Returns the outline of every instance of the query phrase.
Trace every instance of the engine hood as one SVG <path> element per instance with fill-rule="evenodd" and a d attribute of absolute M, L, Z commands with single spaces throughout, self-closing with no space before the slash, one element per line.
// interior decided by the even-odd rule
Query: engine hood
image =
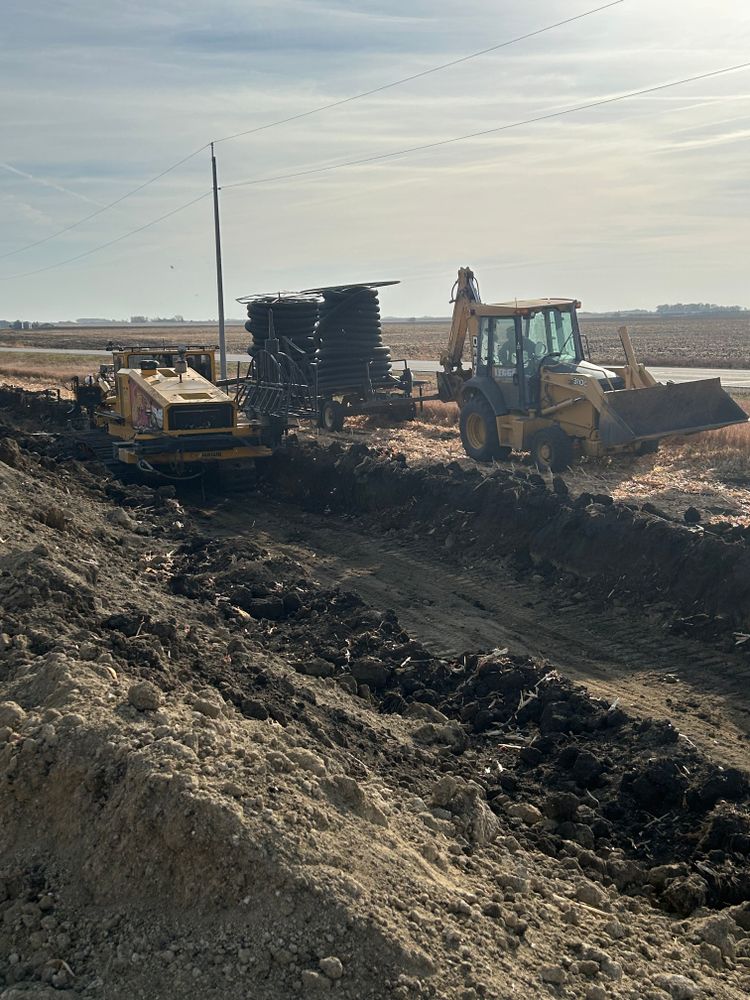
<path fill-rule="evenodd" d="M 612 380 L 616 378 L 615 373 L 603 367 L 584 360 L 578 363 L 575 369 L 578 373 L 600 380 Z"/>

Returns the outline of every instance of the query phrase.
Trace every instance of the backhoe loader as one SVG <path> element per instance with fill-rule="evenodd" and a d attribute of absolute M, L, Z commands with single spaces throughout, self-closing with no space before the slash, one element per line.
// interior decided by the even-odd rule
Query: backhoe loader
<path fill-rule="evenodd" d="M 467 455 L 481 462 L 507 458 L 512 451 L 529 451 L 539 467 L 561 472 L 579 455 L 600 456 L 621 453 L 645 454 L 656 451 L 661 438 L 695 433 L 748 421 L 743 409 L 722 389 L 719 378 L 676 384 L 659 384 L 636 358 L 625 327 L 619 331 L 625 355 L 625 365 L 597 365 L 585 358 L 577 316 L 580 302 L 574 299 L 542 299 L 483 305 L 472 269 L 461 268 L 451 296 L 454 306 L 448 349 L 439 359 L 443 370 L 438 373 L 438 395 L 444 401 L 456 400 L 460 409 L 460 434 Z M 464 367 L 462 359 L 468 335 L 472 349 L 471 366 Z"/>

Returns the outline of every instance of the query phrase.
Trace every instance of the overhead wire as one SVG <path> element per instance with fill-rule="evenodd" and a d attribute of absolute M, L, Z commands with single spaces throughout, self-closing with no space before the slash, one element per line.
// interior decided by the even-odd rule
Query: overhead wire
<path fill-rule="evenodd" d="M 42 273 L 73 262 L 80 260 L 141 232 L 188 208 L 211 195 L 213 190 L 208 190 L 195 198 L 132 230 L 81 253 L 61 261 L 32 270 L 12 275 L 0 275 L 0 281 L 23 278 Z"/>
<path fill-rule="evenodd" d="M 72 230 L 109 210 L 168 174 L 209 147 L 211 143 L 208 143 L 166 168 L 158 174 L 142 183 L 111 202 L 101 207 L 88 215 L 45 237 L 9 252 L 0 255 L 0 260 L 10 257 L 48 242 Z"/>
<path fill-rule="evenodd" d="M 462 57 L 427 69 L 420 72 L 379 86 L 370 90 L 317 107 L 304 112 L 213 140 L 214 143 L 221 143 L 300 120 L 373 95 L 460 64 L 577 21 L 625 2 L 625 0 L 612 0 L 608 3 Z M 95 218 L 148 187 L 210 147 L 212 143 L 208 142 L 106 205 L 49 235 L 10 251 L 0 254 L 0 261 L 47 243 Z"/>
<path fill-rule="evenodd" d="M 737 71 L 750 68 L 750 62 L 741 64 L 641 89 L 568 108 L 542 114 L 518 121 L 461 135 L 401 149 L 288 173 L 258 178 L 254 178 L 223 184 L 221 190 L 293 179 L 371 163 L 414 153 L 489 135 L 607 105 Z"/>
<path fill-rule="evenodd" d="M 500 126 L 404 149 L 291 173 L 230 183 L 221 186 L 221 190 L 293 179 L 370 163 L 492 134 L 543 121 L 557 118 L 577 112 L 611 104 L 695 82 L 750 68 L 750 62 L 728 67 L 637 90 L 569 108 L 547 113 Z M 198 197 L 139 227 L 73 257 L 38 269 L 13 275 L 0 276 L 1 281 L 32 276 L 84 258 L 138 233 L 191 206 L 212 193 L 208 190 Z"/>
<path fill-rule="evenodd" d="M 519 121 L 463 135 L 404 149 L 291 173 L 230 183 L 221 186 L 221 190 L 293 179 L 379 161 L 428 149 L 439 147 L 469 139 L 497 133 L 526 125 L 557 118 L 580 111 L 611 104 L 737 71 L 750 68 L 750 62 L 740 64 L 649 87 L 561 110 L 550 112 Z M 140 232 L 189 207 L 212 193 L 208 190 L 196 198 L 135 229 L 68 259 L 30 271 L 12 275 L 0 276 L 1 281 L 31 276 L 82 259 Z"/>
<path fill-rule="evenodd" d="M 494 45 L 470 54 L 430 68 L 389 83 L 384 84 L 352 96 L 335 101 L 311 110 L 290 116 L 280 120 L 228 135 L 214 141 L 218 143 L 257 133 L 274 127 L 292 122 L 372 96 L 390 89 L 466 62 L 517 43 L 545 33 L 618 5 L 626 0 L 614 0 L 606 4 Z"/>

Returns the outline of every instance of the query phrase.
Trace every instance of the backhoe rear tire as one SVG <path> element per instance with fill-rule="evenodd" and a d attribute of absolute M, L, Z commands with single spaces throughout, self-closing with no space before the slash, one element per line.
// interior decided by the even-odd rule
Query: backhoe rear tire
<path fill-rule="evenodd" d="M 560 472 L 570 467 L 574 457 L 573 441 L 562 429 L 556 426 L 552 426 L 538 431 L 534 436 L 531 443 L 531 451 L 532 459 L 541 470 L 549 469 L 553 472 Z"/>
<path fill-rule="evenodd" d="M 507 458 L 512 449 L 499 445 L 496 418 L 487 400 L 479 395 L 467 401 L 461 408 L 459 425 L 462 443 L 467 454 L 478 462 L 489 462 L 495 459 Z"/>

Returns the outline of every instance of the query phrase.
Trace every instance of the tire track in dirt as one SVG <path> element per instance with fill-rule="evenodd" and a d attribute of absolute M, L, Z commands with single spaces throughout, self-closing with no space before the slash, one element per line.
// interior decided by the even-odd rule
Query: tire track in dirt
<path fill-rule="evenodd" d="M 569 590 L 523 578 L 500 559 L 483 566 L 460 566 L 438 546 L 404 532 L 374 537 L 352 522 L 303 512 L 296 507 L 253 498 L 227 502 L 209 515 L 210 532 L 225 536 L 251 530 L 256 541 L 288 552 L 307 566 L 318 582 L 353 590 L 374 607 L 394 609 L 405 628 L 438 655 L 449 657 L 468 651 L 506 647 L 513 653 L 544 658 L 595 693 L 638 714 L 671 719 L 677 728 L 709 754 L 729 765 L 750 768 L 750 709 L 747 699 L 750 665 L 742 658 L 690 639 L 671 635 L 656 616 L 615 605 L 596 613 L 585 601 L 575 602 Z"/>

